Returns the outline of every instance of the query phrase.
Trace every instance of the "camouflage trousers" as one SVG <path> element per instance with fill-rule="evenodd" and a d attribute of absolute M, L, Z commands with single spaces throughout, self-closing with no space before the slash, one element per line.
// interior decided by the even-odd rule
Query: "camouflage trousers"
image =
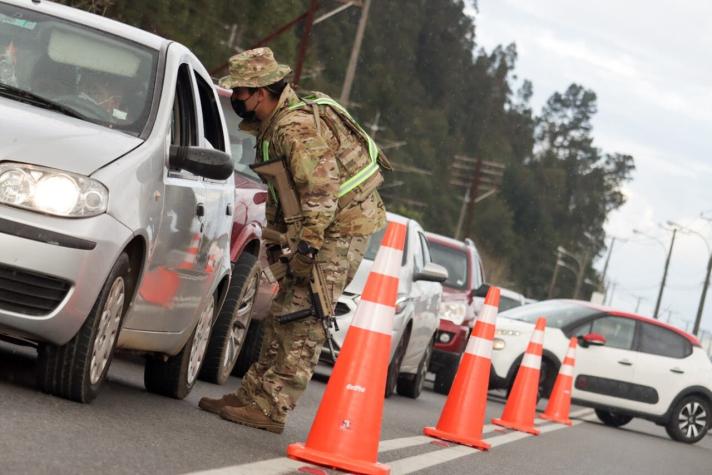
<path fill-rule="evenodd" d="M 326 337 L 322 322 L 312 317 L 280 325 L 275 317 L 306 308 L 311 305 L 307 283 L 285 277 L 280 283 L 280 288 L 271 306 L 270 313 L 262 323 L 264 327 L 263 340 L 258 361 L 253 364 L 245 375 L 236 394 L 243 404 L 254 402 L 274 421 L 284 422 L 289 411 L 295 407 L 296 402 L 305 390 L 312 376 Z M 334 305 L 356 272 L 365 252 L 368 237 L 327 237 L 317 256 L 317 265 L 321 266 L 326 282 L 333 296 Z"/>

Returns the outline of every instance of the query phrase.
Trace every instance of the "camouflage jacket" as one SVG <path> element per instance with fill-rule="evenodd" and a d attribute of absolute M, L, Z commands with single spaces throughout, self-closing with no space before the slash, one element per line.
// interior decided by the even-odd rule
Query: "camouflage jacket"
<path fill-rule="evenodd" d="M 367 236 L 386 225 L 384 204 L 376 191 L 361 199 L 355 200 L 340 208 L 338 196 L 340 185 L 351 177 L 349 169 L 361 168 L 369 163 L 369 155 L 363 139 L 348 129 L 333 111 L 326 111 L 334 117 L 318 118 L 308 110 L 288 110 L 289 106 L 296 104 L 301 100 L 288 85 L 280 97 L 277 107 L 270 118 L 260 123 L 258 134 L 258 150 L 257 161 L 262 160 L 261 145 L 264 140 L 269 141 L 269 156 L 273 158 L 286 157 L 300 200 L 303 218 L 300 235 L 295 237 L 318 249 L 322 246 L 324 239 L 346 236 Z M 278 204 L 270 195 L 267 205 L 268 224 L 282 230 L 286 227 L 280 218 Z"/>

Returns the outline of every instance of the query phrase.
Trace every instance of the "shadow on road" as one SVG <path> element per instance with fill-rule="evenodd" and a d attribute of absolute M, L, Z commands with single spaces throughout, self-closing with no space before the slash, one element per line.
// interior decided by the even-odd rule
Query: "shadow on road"
<path fill-rule="evenodd" d="M 30 348 L 0 343 L 0 361 L 3 361 L 0 365 L 0 381 L 9 383 L 25 387 L 35 387 L 36 350 Z"/>

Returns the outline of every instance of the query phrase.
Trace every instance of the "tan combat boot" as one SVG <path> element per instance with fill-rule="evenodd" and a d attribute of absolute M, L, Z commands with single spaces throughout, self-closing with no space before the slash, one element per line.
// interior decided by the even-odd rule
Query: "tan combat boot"
<path fill-rule="evenodd" d="M 284 427 L 284 423 L 274 421 L 263 412 L 255 403 L 249 405 L 240 407 L 225 407 L 220 411 L 219 415 L 224 419 L 251 427 L 260 429 L 279 434 L 283 433 Z"/>
<path fill-rule="evenodd" d="M 199 402 L 199 407 L 204 410 L 218 415 L 224 407 L 241 407 L 245 405 L 234 393 L 229 393 L 217 399 L 205 397 L 201 398 Z"/>

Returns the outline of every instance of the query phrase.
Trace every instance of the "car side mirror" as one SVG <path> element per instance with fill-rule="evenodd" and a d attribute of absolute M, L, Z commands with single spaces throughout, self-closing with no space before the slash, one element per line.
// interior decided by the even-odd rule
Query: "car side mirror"
<path fill-rule="evenodd" d="M 606 338 L 602 334 L 592 332 L 582 336 L 578 337 L 579 344 L 583 347 L 586 348 L 590 346 L 604 346 L 607 342 Z"/>
<path fill-rule="evenodd" d="M 441 283 L 448 279 L 448 273 L 447 269 L 440 265 L 432 262 L 428 262 L 425 266 L 422 271 L 415 273 L 413 280 L 416 281 L 426 281 L 437 282 Z"/>
<path fill-rule="evenodd" d="M 226 180 L 234 173 L 233 164 L 230 155 L 224 152 L 218 150 L 188 146 L 175 146 L 171 145 L 169 153 L 169 164 L 172 169 L 181 169 L 202 177 L 215 180 Z"/>
<path fill-rule="evenodd" d="M 483 283 L 476 289 L 474 289 L 472 294 L 474 297 L 478 297 L 485 298 L 490 287 L 490 285 Z"/>

